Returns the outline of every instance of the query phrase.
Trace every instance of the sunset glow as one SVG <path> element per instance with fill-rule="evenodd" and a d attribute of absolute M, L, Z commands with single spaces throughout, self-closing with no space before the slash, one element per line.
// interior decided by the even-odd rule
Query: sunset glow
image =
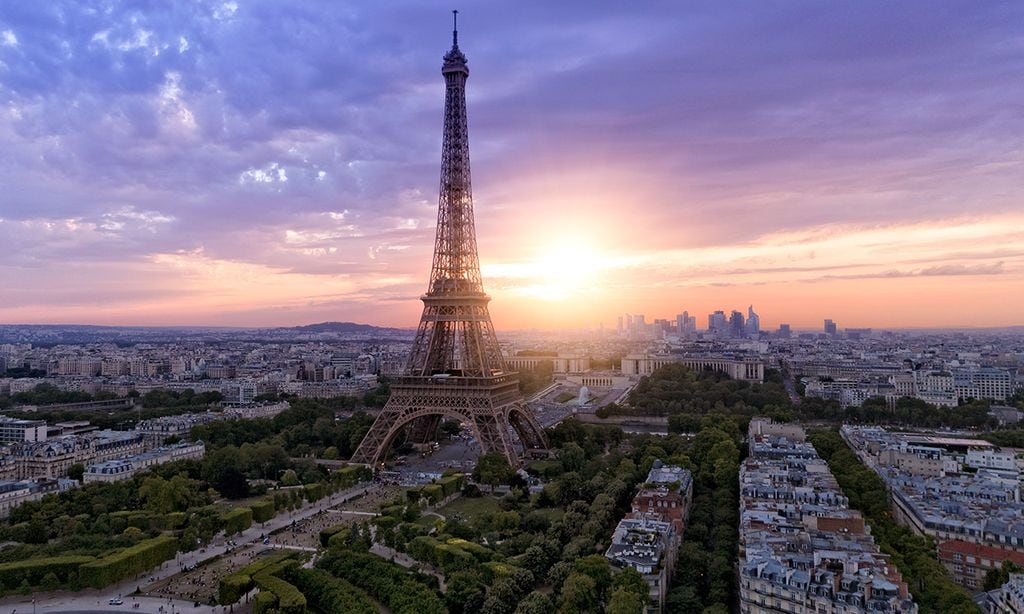
<path fill-rule="evenodd" d="M 765 326 L 819 327 L 826 316 L 852 327 L 1024 325 L 1019 297 L 1024 296 L 1024 152 L 1022 6 L 1010 4 L 972 5 L 974 20 L 934 11 L 928 2 L 842 9 L 823 14 L 811 5 L 706 3 L 683 12 L 672 5 L 526 3 L 466 9 L 460 40 L 469 55 L 468 101 L 476 222 L 482 270 L 497 328 L 611 327 L 620 312 L 670 318 L 686 309 L 703 321 L 709 311 L 755 305 Z M 0 322 L 260 326 L 343 320 L 412 328 L 417 322 L 433 249 L 443 96 L 438 55 L 447 47 L 448 14 L 431 6 L 361 3 L 344 12 L 301 3 L 239 3 L 236 11 L 198 3 L 187 10 L 115 2 L 106 16 L 73 3 L 27 5 L 0 14 L 0 106 Z"/>

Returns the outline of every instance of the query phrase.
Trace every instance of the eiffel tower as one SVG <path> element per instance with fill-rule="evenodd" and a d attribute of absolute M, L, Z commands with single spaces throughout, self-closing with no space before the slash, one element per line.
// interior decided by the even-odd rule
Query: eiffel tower
<path fill-rule="evenodd" d="M 518 389 L 518 374 L 509 371 L 499 347 L 488 309 L 490 298 L 483 290 L 477 249 L 473 211 L 465 91 L 465 85 L 469 72 L 466 58 L 457 45 L 457 20 L 453 32 L 453 46 L 443 58 L 442 74 L 446 85 L 439 205 L 433 260 L 427 293 L 421 297 L 424 307 L 405 373 L 392 384 L 390 398 L 354 454 L 352 462 L 375 464 L 383 460 L 394 438 L 405 430 L 408 442 L 423 443 L 431 441 L 443 416 L 468 424 L 484 453 L 497 452 L 503 454 L 515 468 L 523 456 L 547 455 L 547 446 L 542 428 L 524 404 Z"/>

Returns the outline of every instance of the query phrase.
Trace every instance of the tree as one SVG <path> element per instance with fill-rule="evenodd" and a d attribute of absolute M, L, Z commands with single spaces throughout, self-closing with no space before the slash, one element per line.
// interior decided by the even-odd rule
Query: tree
<path fill-rule="evenodd" d="M 594 554 L 577 560 L 574 567 L 574 571 L 589 576 L 594 582 L 599 595 L 603 595 L 605 590 L 612 584 L 611 570 L 609 561 L 605 556 Z"/>
<path fill-rule="evenodd" d="M 572 572 L 566 579 L 559 594 L 558 603 L 559 612 L 566 614 L 572 613 L 591 612 L 597 608 L 597 595 L 596 584 L 592 578 L 580 572 Z"/>
<path fill-rule="evenodd" d="M 631 567 L 627 567 L 614 576 L 612 583 L 613 592 L 624 590 L 635 594 L 641 597 L 642 602 L 646 602 L 649 594 L 649 586 L 640 573 Z"/>
<path fill-rule="evenodd" d="M 568 442 L 558 451 L 558 458 L 566 471 L 578 471 L 582 469 L 586 459 L 586 455 L 582 447 L 574 442 Z"/>
<path fill-rule="evenodd" d="M 537 591 L 533 591 L 520 601 L 515 611 L 515 614 L 549 614 L 553 609 L 553 605 L 550 598 L 546 595 Z"/>
<path fill-rule="evenodd" d="M 186 511 L 195 499 L 194 494 L 195 490 L 192 481 L 180 474 L 166 480 L 158 476 L 147 477 L 138 491 L 147 509 L 151 510 L 156 513 L 162 515 L 177 511 Z"/>
<path fill-rule="evenodd" d="M 451 614 L 474 613 L 479 611 L 483 604 L 485 596 L 485 585 L 477 572 L 473 571 L 452 572 L 447 578 L 446 583 L 445 601 Z"/>
<path fill-rule="evenodd" d="M 231 445 L 216 450 L 204 458 L 202 473 L 203 479 L 224 496 L 231 499 L 244 498 L 248 493 L 248 484 L 241 467 L 241 459 L 239 451 L 235 446 Z"/>
<path fill-rule="evenodd" d="M 79 463 L 76 463 L 71 465 L 68 469 L 67 474 L 69 478 L 77 481 L 82 482 L 84 476 L 85 468 L 83 464 Z"/>
<path fill-rule="evenodd" d="M 635 614 L 641 611 L 643 607 L 644 601 L 639 595 L 624 588 L 621 588 L 614 591 L 605 609 L 605 614 Z"/>
<path fill-rule="evenodd" d="M 494 582 L 480 610 L 480 614 L 512 614 L 514 608 L 521 593 L 513 581 L 507 578 L 503 578 Z"/>
<path fill-rule="evenodd" d="M 1009 560 L 1003 560 L 1001 567 L 989 570 L 986 574 L 983 587 L 985 591 L 990 591 L 1001 587 L 1009 581 L 1009 575 L 1013 573 L 1021 573 L 1024 569 L 1020 566 Z"/>
<path fill-rule="evenodd" d="M 480 456 L 473 471 L 473 478 L 477 481 L 491 486 L 491 492 L 493 493 L 495 485 L 507 483 L 511 478 L 513 471 L 506 457 L 502 454 L 498 452 L 490 452 Z"/>
<path fill-rule="evenodd" d="M 301 482 L 296 472 L 292 469 L 287 469 L 283 474 L 280 481 L 282 486 L 297 486 L 301 484 Z"/>

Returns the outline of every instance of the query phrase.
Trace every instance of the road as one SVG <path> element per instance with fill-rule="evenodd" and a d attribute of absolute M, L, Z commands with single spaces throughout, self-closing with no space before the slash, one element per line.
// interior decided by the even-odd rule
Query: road
<path fill-rule="evenodd" d="M 179 573 L 181 567 L 197 565 L 224 553 L 228 537 L 221 534 L 208 546 L 185 553 L 179 553 L 175 559 L 164 563 L 159 567 L 137 577 L 103 589 L 87 589 L 76 592 L 65 591 L 42 593 L 31 596 L 9 596 L 0 600 L 0 613 L 4 614 L 8 611 L 20 610 L 24 614 L 31 612 L 131 612 L 158 613 L 162 606 L 165 613 L 190 612 L 201 614 L 227 612 L 223 607 L 198 606 L 180 601 L 157 597 L 129 597 L 138 587 L 144 594 L 152 584 Z M 366 483 L 312 503 L 308 503 L 298 510 L 280 514 L 263 525 L 255 525 L 229 538 L 239 544 L 256 542 L 262 536 L 309 517 L 324 509 L 364 494 L 376 486 L 372 483 Z M 109 600 L 119 596 L 124 599 L 125 604 L 121 606 L 107 606 Z M 137 601 L 139 605 L 138 610 L 132 606 Z"/>

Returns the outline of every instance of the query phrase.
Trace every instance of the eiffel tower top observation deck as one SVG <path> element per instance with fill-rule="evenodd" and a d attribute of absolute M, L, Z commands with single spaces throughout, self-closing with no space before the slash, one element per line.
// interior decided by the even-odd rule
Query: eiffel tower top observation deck
<path fill-rule="evenodd" d="M 425 443 L 433 438 L 442 417 L 451 417 L 470 426 L 483 452 L 502 453 L 515 467 L 523 456 L 542 456 L 548 453 L 543 430 L 518 393 L 518 375 L 508 371 L 487 309 L 490 298 L 483 290 L 476 240 L 470 166 L 465 89 L 469 71 L 465 55 L 459 50 L 457 26 L 453 31 L 453 47 L 445 54 L 442 69 L 445 85 L 444 127 L 437 227 L 429 285 L 421 300 L 425 304 L 405 372 L 392 386 L 390 398 L 350 460 L 374 465 L 386 457 L 392 441 L 403 432 L 412 443 Z"/>

